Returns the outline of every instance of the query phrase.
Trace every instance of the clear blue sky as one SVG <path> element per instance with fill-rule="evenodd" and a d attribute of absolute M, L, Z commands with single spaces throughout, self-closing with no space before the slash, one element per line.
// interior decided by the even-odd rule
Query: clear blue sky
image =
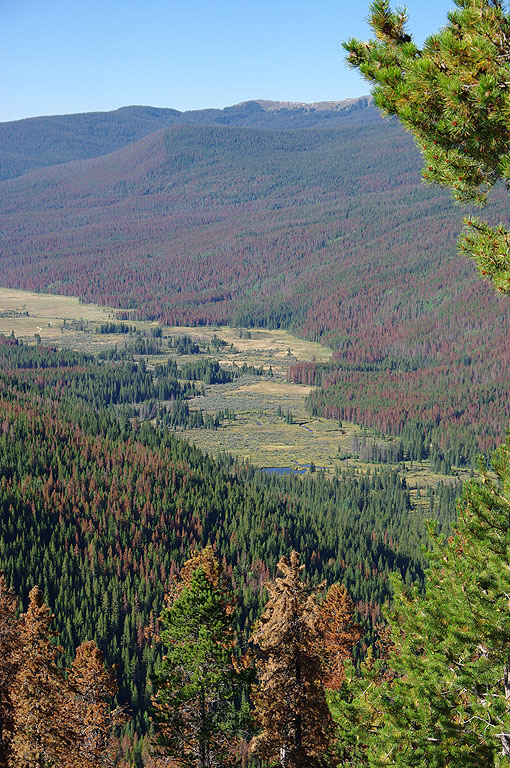
<path fill-rule="evenodd" d="M 359 96 L 368 92 L 368 84 L 345 66 L 341 42 L 352 36 L 367 38 L 371 35 L 366 20 L 369 1 L 329 0 L 107 0 L 0 0 L 0 122 L 29 116 L 107 110 L 133 104 L 171 107 L 182 110 L 210 107 L 222 107 L 250 99 L 265 99 L 310 102 Z M 407 0 L 411 28 L 418 42 L 444 24 L 447 11 L 454 7 L 453 0 Z"/>

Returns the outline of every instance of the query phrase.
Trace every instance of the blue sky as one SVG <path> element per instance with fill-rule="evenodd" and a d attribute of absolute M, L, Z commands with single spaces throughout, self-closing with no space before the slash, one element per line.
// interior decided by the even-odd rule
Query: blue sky
<path fill-rule="evenodd" d="M 0 0 L 0 122 L 40 115 L 109 110 L 132 104 L 172 107 L 181 110 L 226 106 L 253 98 L 308 102 L 349 98 L 368 93 L 368 85 L 345 65 L 341 42 L 352 36 L 366 38 L 371 35 L 366 20 L 369 1 L 359 3 L 339 0 L 121 0 Z M 445 23 L 447 11 L 454 7 L 453 0 L 408 0 L 410 27 L 419 42 Z"/>

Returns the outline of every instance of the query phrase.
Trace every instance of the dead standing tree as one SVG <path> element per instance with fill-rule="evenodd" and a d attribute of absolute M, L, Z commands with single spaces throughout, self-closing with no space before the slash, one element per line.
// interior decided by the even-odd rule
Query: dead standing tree
<path fill-rule="evenodd" d="M 286 768 L 316 768 L 324 764 L 330 742 L 330 717 L 322 682 L 322 664 L 317 648 L 319 608 L 314 593 L 301 579 L 302 566 L 298 552 L 293 551 L 289 559 L 283 556 L 277 566 L 282 575 L 267 585 L 270 597 L 263 614 L 252 636 L 255 649 L 258 684 L 253 697 L 255 713 L 262 732 L 252 741 L 252 753 L 263 760 L 278 761 Z"/>

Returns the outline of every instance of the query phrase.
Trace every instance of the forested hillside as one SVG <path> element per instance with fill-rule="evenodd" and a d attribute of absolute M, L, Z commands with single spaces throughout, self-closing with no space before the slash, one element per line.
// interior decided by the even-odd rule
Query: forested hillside
<path fill-rule="evenodd" d="M 180 125 L 217 125 L 271 129 L 290 129 L 371 124 L 381 120 L 379 113 L 374 107 L 369 96 L 337 102 L 325 102 L 314 104 L 262 101 L 250 101 L 222 109 L 207 109 L 182 112 L 178 110 L 140 106 L 123 107 L 115 111 L 39 117 L 0 124 L 0 180 L 16 177 L 36 168 L 107 154 L 141 138 L 165 126 Z"/>
<path fill-rule="evenodd" d="M 208 324 L 218 323 L 289 328 L 312 340 L 324 340 L 335 349 L 334 364 L 322 369 L 297 367 L 290 375 L 297 381 L 322 385 L 309 401 L 312 413 L 359 422 L 404 437 L 407 451 L 419 458 L 433 453 L 449 464 L 471 465 L 479 451 L 491 451 L 503 433 L 510 416 L 507 392 L 509 364 L 508 305 L 503 300 L 489 301 L 490 289 L 476 280 L 474 267 L 456 254 L 459 214 L 443 194 L 420 186 L 418 175 L 419 160 L 413 144 L 396 122 L 371 121 L 371 106 L 348 112 L 365 118 L 365 125 L 288 131 L 314 115 L 329 125 L 328 110 L 252 105 L 230 111 L 231 125 L 178 125 L 162 129 L 107 155 L 37 170 L 0 184 L 0 223 L 3 232 L 2 281 L 7 286 L 72 295 L 120 308 L 121 318 L 144 317 L 170 323 Z M 249 114 L 264 117 L 265 130 L 235 126 L 234 116 L 249 123 Z M 269 130 L 270 117 L 285 122 L 286 130 Z M 227 121 L 223 112 L 196 121 Z M 153 126 L 145 112 L 144 131 Z M 115 120 L 104 135 L 114 136 Z M 124 143 L 128 136 L 122 130 L 117 140 Z M 412 436 L 420 435 L 420 445 L 413 445 Z"/>
<path fill-rule="evenodd" d="M 412 509 L 409 494 L 398 473 L 389 469 L 358 474 L 348 470 L 331 479 L 320 476 L 276 478 L 223 459 L 212 459 L 165 430 L 126 417 L 114 403 L 143 402 L 153 396 L 151 387 L 170 381 L 168 372 L 140 370 L 139 366 L 41 347 L 27 347 L 7 338 L 0 342 L 0 514 L 0 568 L 25 602 L 32 586 L 38 583 L 55 615 L 68 663 L 80 641 L 94 639 L 110 663 L 117 663 L 120 686 L 119 701 L 128 704 L 134 718 L 127 731 L 142 733 L 148 728 L 149 676 L 158 655 L 150 634 L 181 563 L 196 548 L 213 545 L 239 601 L 239 628 L 246 634 L 259 614 L 264 597 L 263 584 L 274 572 L 279 556 L 299 547 L 312 580 L 343 581 L 350 590 L 369 637 L 389 590 L 388 574 L 397 569 L 408 583 L 422 578 L 423 556 L 418 547 L 424 536 L 424 518 L 433 514 L 448 529 L 453 513 L 457 486 L 442 486 L 430 493 L 428 506 Z"/>

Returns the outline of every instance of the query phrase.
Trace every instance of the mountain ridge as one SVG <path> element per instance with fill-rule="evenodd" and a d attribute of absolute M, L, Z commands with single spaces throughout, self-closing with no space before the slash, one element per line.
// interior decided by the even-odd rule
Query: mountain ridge
<path fill-rule="evenodd" d="M 205 109 L 182 112 L 176 109 L 133 105 L 106 112 L 95 112 L 26 118 L 22 120 L 0 123 L 0 181 L 19 176 L 37 167 L 46 167 L 74 160 L 105 155 L 162 128 L 177 124 L 230 126 L 275 130 L 290 130 L 309 128 L 371 124 L 381 119 L 369 96 L 335 102 L 318 102 L 314 104 L 253 100 L 220 109 Z"/>

